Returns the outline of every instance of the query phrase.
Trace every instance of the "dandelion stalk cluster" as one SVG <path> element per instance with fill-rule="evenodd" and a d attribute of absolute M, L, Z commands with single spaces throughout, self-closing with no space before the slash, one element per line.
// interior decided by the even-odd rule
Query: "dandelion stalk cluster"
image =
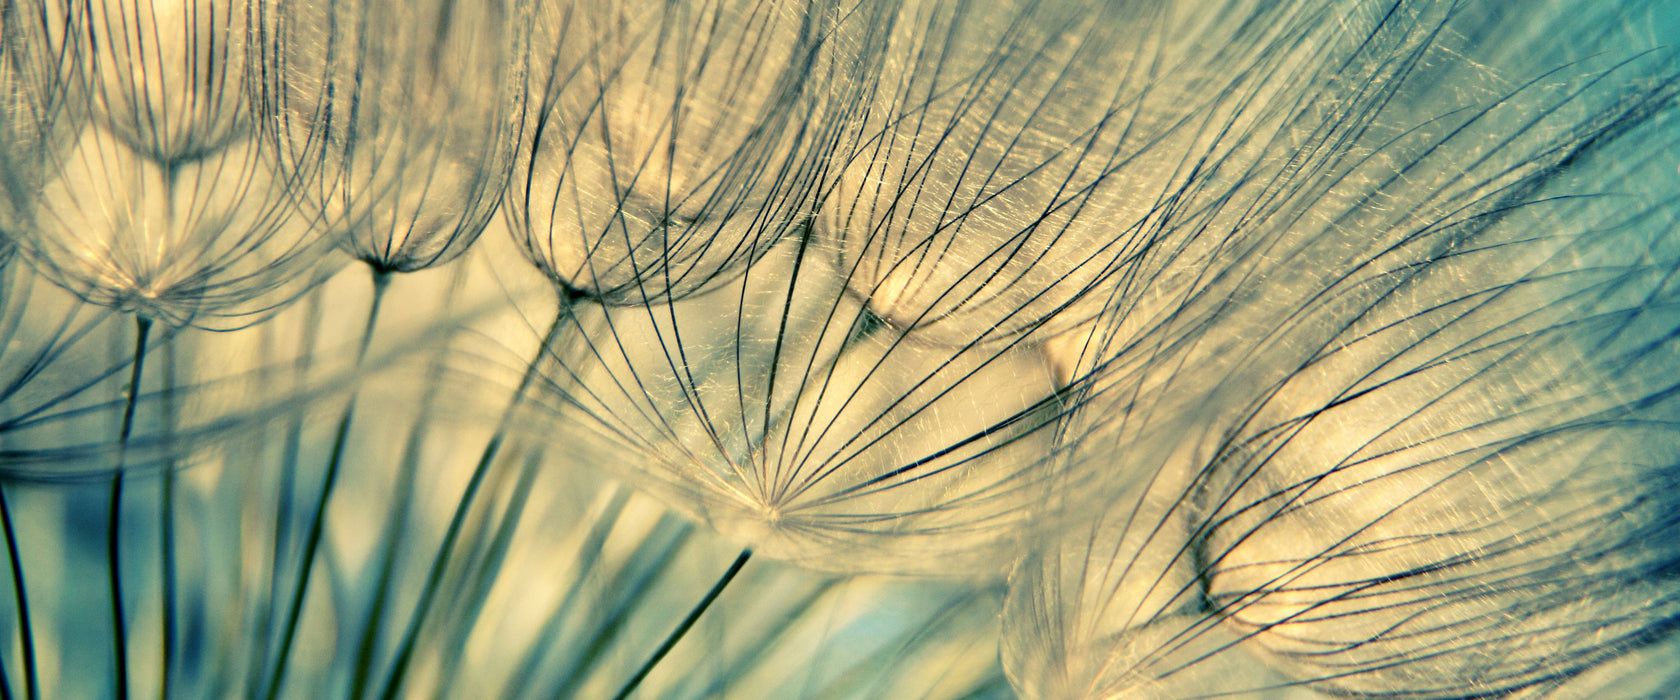
<path fill-rule="evenodd" d="M 0 697 L 412 697 L 719 698 L 1663 697 L 1680 677 L 1680 228 L 1680 14 L 1658 0 L 1508 6 L 1488 0 L 481 0 L 4 0 L 0 18 Z"/>

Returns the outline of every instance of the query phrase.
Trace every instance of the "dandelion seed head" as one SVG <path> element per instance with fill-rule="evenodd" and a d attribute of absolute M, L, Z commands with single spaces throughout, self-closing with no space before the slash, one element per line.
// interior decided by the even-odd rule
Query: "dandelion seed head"
<path fill-rule="evenodd" d="M 869 302 L 872 311 L 897 326 L 947 335 L 953 342 L 1014 332 L 1057 316 L 1073 321 L 1075 314 L 1062 307 L 1082 294 L 1117 259 L 1112 236 L 1133 223 L 1115 208 L 1119 177 L 1109 177 L 1120 145 L 1104 121 L 1136 119 L 1136 108 L 1104 90 L 1059 92 L 1059 86 L 1086 85 L 1086 71 L 1114 73 L 1124 49 L 1095 57 L 1080 49 L 1077 37 L 1098 27 L 1065 17 L 1061 6 L 991 8 L 982 14 L 956 6 L 910 3 L 889 19 L 879 82 L 871 85 L 859 142 L 819 219 L 819 231 L 836 243 L 838 268 L 848 277 L 848 290 Z M 1140 192 L 1129 192 L 1134 217 L 1148 210 Z"/>
<path fill-rule="evenodd" d="M 246 3 L 226 0 L 89 0 L 76 16 L 86 34 L 80 55 L 89 81 L 84 87 L 102 125 L 129 147 L 158 163 L 193 161 L 224 148 L 249 129 L 250 115 L 246 82 L 249 44 Z"/>
<path fill-rule="evenodd" d="M 249 139 L 205 158 L 172 166 L 159 164 L 98 127 L 89 126 L 56 166 L 56 176 L 42 188 L 31 210 L 25 243 L 30 256 L 48 277 L 92 303 L 137 312 L 168 325 L 210 324 L 271 308 L 314 284 L 328 261 L 318 233 L 291 216 L 285 205 L 284 185 L 275 179 Z"/>
<path fill-rule="evenodd" d="M 279 2 L 259 15 L 267 39 L 262 49 L 278 66 L 264 77 L 264 112 L 277 124 L 269 147 L 305 210 L 355 257 L 384 270 L 408 272 L 446 263 L 467 250 L 487 226 L 509 178 L 523 113 L 530 4 L 519 0 L 463 5 L 447 2 L 399 3 L 365 2 Z M 380 27 L 413 27 L 413 31 L 387 32 Z"/>
<path fill-rule="evenodd" d="M 1607 378 L 1533 382 L 1526 377 L 1559 376 L 1560 365 L 1591 374 L 1595 359 L 1577 354 L 1561 328 L 1540 328 L 1550 342 L 1510 345 L 1496 370 L 1474 353 L 1383 382 L 1359 399 L 1318 410 L 1284 442 L 1262 441 L 1235 455 L 1218 473 L 1251 475 L 1244 487 L 1216 486 L 1206 495 L 1221 500 L 1206 542 L 1208 596 L 1232 626 L 1302 677 L 1324 676 L 1323 686 L 1351 693 L 1401 688 L 1423 696 L 1451 695 L 1471 688 L 1500 693 L 1571 676 L 1645 634 L 1646 627 L 1673 615 L 1675 602 L 1649 574 L 1668 566 L 1669 552 L 1640 543 L 1668 526 L 1643 514 L 1654 502 L 1612 485 L 1642 479 L 1667 493 L 1670 430 L 1652 425 L 1617 439 L 1572 416 L 1630 405 L 1640 391 Z M 1301 464 L 1308 452 L 1331 463 Z M 1348 381 L 1322 375 L 1320 388 Z M 1342 350 L 1354 365 L 1361 347 Z M 1272 495 L 1264 505 L 1252 499 L 1262 490 Z M 1337 673 L 1317 668 L 1322 655 Z M 1416 661 L 1392 663 L 1422 649 Z M 1264 468 L 1235 467 L 1259 459 Z M 1429 341 L 1406 340 L 1421 350 Z"/>
<path fill-rule="evenodd" d="M 828 37 L 843 11 L 830 3 L 688 2 L 673 4 L 637 1 L 553 3 L 541 9 L 534 40 L 526 137 L 507 202 L 510 226 L 534 263 L 559 283 L 597 298 L 624 299 L 690 294 L 726 277 L 739 262 L 763 255 L 774 241 L 800 227 L 814 204 L 825 132 L 838 128 L 822 118 L 831 98 L 822 88 L 838 83 Z"/>
<path fill-rule="evenodd" d="M 75 133 L 69 126 L 71 98 L 67 89 L 71 69 L 62 57 L 66 43 L 67 24 L 63 16 L 64 8 L 56 3 L 23 2 L 10 9 L 0 21 L 0 183 L 6 195 L 0 199 L 0 237 L 18 237 L 27 227 L 28 212 L 36 188 L 49 176 L 48 165 Z"/>
<path fill-rule="evenodd" d="M 1237 204 L 1238 219 L 1209 218 L 1224 240 L 1197 264 L 1230 278 L 1129 289 L 1081 342 L 1093 370 L 1086 419 L 1103 423 L 1070 456 L 1090 468 L 1107 494 L 1018 567 L 1004 617 L 1003 665 L 1024 697 L 1185 697 L 1309 687 L 1332 694 L 1455 697 L 1572 690 L 1577 673 L 1667 634 L 1674 618 L 1666 582 L 1672 548 L 1650 545 L 1670 523 L 1638 513 L 1672 494 L 1669 381 L 1636 380 L 1673 358 L 1650 305 L 1671 295 L 1673 198 L 1666 164 L 1628 154 L 1666 150 L 1660 113 L 1674 104 L 1668 78 L 1635 88 L 1641 70 L 1669 76 L 1673 62 L 1551 64 L 1499 42 L 1509 59 L 1543 76 L 1528 84 L 1461 55 L 1460 37 L 1507 26 L 1488 8 L 1347 3 L 1320 6 L 1358 30 L 1322 36 L 1301 55 L 1315 69 L 1333 55 L 1345 70 L 1294 83 L 1300 72 L 1256 90 L 1251 128 L 1279 125 L 1246 176 L 1275 171 L 1280 184 L 1250 205 L 1248 185 L 1213 192 L 1212 207 Z M 1319 150 L 1310 128 L 1332 130 L 1350 122 L 1371 125 L 1337 149 Z M 1269 232 L 1268 212 L 1286 212 L 1287 230 Z M 1418 72 L 1386 73 L 1403 56 Z M 1317 158 L 1334 151 L 1350 169 Z M 1302 112 L 1267 115 L 1273 105 Z"/>
<path fill-rule="evenodd" d="M 1037 344 L 962 348 L 923 342 L 877 321 L 840 290 L 841 280 L 817 264 L 824 252 L 786 241 L 718 288 L 648 310 L 579 302 L 576 353 L 558 355 L 543 395 L 564 438 L 598 446 L 599 452 L 580 463 L 607 466 L 766 556 L 836 571 L 930 571 L 935 552 L 944 575 L 981 570 L 997 576 L 1048 493 L 1053 475 L 1050 425 L 1062 409 L 1050 363 Z"/>

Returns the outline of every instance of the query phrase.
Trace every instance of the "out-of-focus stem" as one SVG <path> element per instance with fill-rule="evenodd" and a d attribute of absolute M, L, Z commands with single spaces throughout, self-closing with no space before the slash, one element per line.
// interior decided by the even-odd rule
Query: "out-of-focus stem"
<path fill-rule="evenodd" d="M 385 524 L 378 549 L 382 554 L 374 597 L 369 606 L 370 612 L 363 622 L 355 657 L 350 687 L 350 700 L 360 700 L 367 692 L 388 602 L 391 597 L 401 539 L 406 530 L 413 502 L 416 498 L 415 485 L 425 437 L 430 431 L 434 405 L 441 388 L 438 378 L 442 372 L 447 347 L 440 347 L 434 354 L 419 404 L 419 411 L 410 427 L 399 462 L 393 509 Z M 464 283 L 465 266 L 458 266 L 451 280 L 447 299 L 454 300 Z"/>
<path fill-rule="evenodd" d="M 324 531 L 326 513 L 342 461 L 355 411 L 356 395 L 352 394 L 337 427 L 331 453 L 314 510 L 300 561 L 300 569 L 287 608 L 276 660 L 269 676 L 265 697 L 271 700 L 277 698 L 282 685 L 300 618 L 314 562 Z M 366 322 L 357 351 L 356 366 L 360 368 L 370 346 L 390 276 L 390 272 L 372 267 L 373 294 Z"/>
<path fill-rule="evenodd" d="M 160 568 L 162 575 L 161 606 L 161 659 L 158 698 L 165 700 L 171 696 L 172 666 L 177 637 L 176 620 L 177 594 L 174 514 L 175 476 L 172 444 L 165 444 L 165 461 L 161 477 L 160 548 Z M 162 398 L 162 429 L 167 440 L 172 440 L 176 413 L 175 408 L 176 367 L 174 345 L 170 343 L 163 348 L 164 382 Z"/>
<path fill-rule="evenodd" d="M 395 700 L 405 678 L 407 666 L 411 663 L 419 632 L 439 590 L 450 555 L 463 528 L 470 508 L 504 441 L 511 423 L 558 335 L 575 320 L 570 299 L 562 299 L 554 320 L 543 337 L 536 356 L 528 366 L 471 476 L 440 544 L 414 612 L 399 644 L 397 653 L 380 696 L 382 700 Z"/>
<path fill-rule="evenodd" d="M 302 449 L 303 417 L 294 416 L 288 419 L 283 440 L 273 533 L 275 538 L 270 558 L 268 589 L 255 594 L 255 599 L 264 601 L 262 613 L 255 622 L 253 639 L 257 641 L 252 658 L 260 660 L 250 666 L 244 687 L 253 690 L 262 687 L 264 666 L 260 661 L 269 657 L 273 618 L 277 613 L 273 606 L 277 591 L 281 588 L 280 576 L 289 551 L 293 504 L 296 492 L 296 477 Z M 297 343 L 297 356 L 292 365 L 293 390 L 302 390 L 311 366 L 321 319 L 320 291 L 308 296 L 302 327 Z"/>

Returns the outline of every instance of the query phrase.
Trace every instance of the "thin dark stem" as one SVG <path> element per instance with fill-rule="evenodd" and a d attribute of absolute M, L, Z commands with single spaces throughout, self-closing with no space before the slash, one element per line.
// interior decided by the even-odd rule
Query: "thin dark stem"
<path fill-rule="evenodd" d="M 25 692 L 27 699 L 34 700 L 39 697 L 38 692 L 37 666 L 33 641 L 33 634 L 24 576 L 16 534 L 8 502 L 2 485 L 0 487 L 0 525 L 3 529 L 10 562 L 11 574 L 17 606 L 21 650 L 24 664 Z"/>
<path fill-rule="evenodd" d="M 543 338 L 537 355 L 528 366 L 508 406 L 504 411 L 496 429 L 473 472 L 447 528 L 410 621 L 399 644 L 397 654 L 380 696 L 382 700 L 394 700 L 399 692 L 415 649 L 419 631 L 439 591 L 450 554 L 464 527 L 470 508 L 504 441 L 514 416 L 522 405 L 526 394 L 537 376 L 551 345 L 572 315 L 568 300 L 563 300 L 554 320 Z"/>
<path fill-rule="evenodd" d="M 751 550 L 743 550 L 733 563 L 713 586 L 702 600 L 698 602 L 685 619 L 671 633 L 654 653 L 625 684 L 616 696 L 614 700 L 625 700 L 686 634 L 733 580 L 751 557 Z"/>
<path fill-rule="evenodd" d="M 350 686 L 350 700 L 359 700 L 372 690 L 372 678 L 379 645 L 387 625 L 385 620 L 398 576 L 397 564 L 409 523 L 412 504 L 418 500 L 416 485 L 426 437 L 432 430 L 433 415 L 445 369 L 448 345 L 443 343 L 432 354 L 417 414 L 410 426 L 399 463 L 393 499 L 395 504 L 384 525 L 378 549 L 382 554 L 374 596 L 362 625 Z M 452 306 L 463 285 L 467 268 L 457 265 L 450 281 L 446 305 Z"/>
<path fill-rule="evenodd" d="M 293 587 L 275 663 L 268 680 L 266 697 L 271 700 L 278 697 L 294 641 L 317 552 L 324 534 L 325 518 L 346 447 L 356 405 L 356 396 L 352 395 L 344 410 L 336 430 L 331 452 L 301 556 L 298 578 Z M 373 273 L 373 296 L 358 349 L 356 365 L 361 366 L 371 342 L 388 282 L 390 273 L 374 268 Z"/>
<path fill-rule="evenodd" d="M 113 632 L 115 699 L 125 700 L 128 694 L 127 669 L 127 643 L 120 558 L 120 512 L 128 445 L 132 431 L 144 366 L 144 358 L 152 324 L 151 320 L 143 316 L 136 316 L 135 341 L 125 405 L 118 437 L 118 453 L 110 491 L 107 521 L 107 561 Z"/>

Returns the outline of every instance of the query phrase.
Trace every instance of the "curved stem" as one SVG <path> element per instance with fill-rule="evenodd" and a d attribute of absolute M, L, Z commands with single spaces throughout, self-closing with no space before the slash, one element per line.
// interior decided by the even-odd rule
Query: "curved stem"
<path fill-rule="evenodd" d="M 278 697 L 300 620 L 303 605 L 317 552 L 324 534 L 325 518 L 344 455 L 355 410 L 356 397 L 353 393 L 342 414 L 336 430 L 327 467 L 313 511 L 300 562 L 300 570 L 289 601 L 276 661 L 269 675 L 265 697 L 272 700 Z M 357 354 L 356 365 L 358 369 L 362 364 L 371 342 L 389 280 L 389 272 L 373 268 L 373 295 Z"/>
<path fill-rule="evenodd" d="M 556 316 L 543 338 L 537 355 L 528 366 L 509 404 L 505 409 L 471 476 L 439 546 L 413 614 L 398 646 L 398 650 L 380 696 L 382 700 L 394 700 L 399 692 L 408 666 L 412 660 L 420 628 L 439 591 L 450 554 L 459 538 L 472 504 L 504 441 L 514 416 L 522 405 L 530 386 L 535 380 L 553 342 L 567 325 L 566 321 L 574 318 L 569 303 L 563 299 Z"/>
<path fill-rule="evenodd" d="M 287 418 L 282 440 L 279 478 L 273 527 L 274 541 L 269 553 L 267 590 L 253 594 L 264 603 L 264 610 L 254 626 L 256 644 L 251 658 L 262 660 L 269 659 L 273 622 L 280 613 L 275 607 L 276 594 L 282 587 L 282 573 L 292 549 L 292 521 L 297 489 L 296 484 L 302 450 L 303 416 L 295 414 Z M 292 361 L 292 392 L 305 391 L 321 323 L 321 291 L 309 295 L 305 304 L 302 330 L 297 339 L 297 355 Z M 253 693 L 263 685 L 266 666 L 262 663 L 253 663 L 248 670 L 245 685 Z"/>
<path fill-rule="evenodd" d="M 5 496 L 3 485 L 0 485 L 0 525 L 3 529 L 10 565 L 10 570 L 17 607 L 20 641 L 24 667 L 25 691 L 26 697 L 33 700 L 39 697 L 37 667 L 32 626 L 29 613 L 28 599 L 18 543 L 9 504 Z"/>
<path fill-rule="evenodd" d="M 120 528 L 121 504 L 128 445 L 132 432 L 144 366 L 144 358 L 152 324 L 151 320 L 143 316 L 136 316 L 135 341 L 124 410 L 119 431 L 117 460 L 110 490 L 107 520 L 107 559 L 113 633 L 114 677 L 115 683 L 114 696 L 119 700 L 125 700 L 128 694 L 127 667 L 127 643 L 120 556 Z"/>
<path fill-rule="evenodd" d="M 444 342 L 432 352 L 417 414 L 410 425 L 399 462 L 393 499 L 395 506 L 391 508 L 380 535 L 380 543 L 376 549 L 380 554 L 379 573 L 374 588 L 374 596 L 361 623 L 360 639 L 354 656 L 349 693 L 350 700 L 359 700 L 372 690 L 372 678 L 378 650 L 386 625 L 386 618 L 398 581 L 398 560 L 404 544 L 404 535 L 408 533 L 413 505 L 419 498 L 417 483 L 426 438 L 432 431 L 435 406 L 442 388 L 442 378 L 445 373 L 449 346 Z M 464 284 L 468 268 L 458 265 L 450 278 L 445 308 L 452 308 Z"/>
<path fill-rule="evenodd" d="M 403 534 L 409 522 L 412 505 L 418 498 L 416 487 L 424 441 L 431 428 L 433 408 L 440 390 L 438 378 L 442 371 L 441 360 L 435 359 L 419 404 L 419 412 L 409 429 L 399 462 L 394 493 L 394 504 L 383 527 L 379 546 L 380 566 L 368 614 L 362 621 L 351 678 L 349 700 L 360 700 L 367 692 L 389 603 L 398 574 L 397 565 Z"/>
<path fill-rule="evenodd" d="M 682 622 L 670 634 L 654 653 L 625 684 L 613 700 L 625 700 L 686 634 L 733 580 L 751 557 L 752 551 L 748 549 L 742 551 L 732 564 Z"/>

